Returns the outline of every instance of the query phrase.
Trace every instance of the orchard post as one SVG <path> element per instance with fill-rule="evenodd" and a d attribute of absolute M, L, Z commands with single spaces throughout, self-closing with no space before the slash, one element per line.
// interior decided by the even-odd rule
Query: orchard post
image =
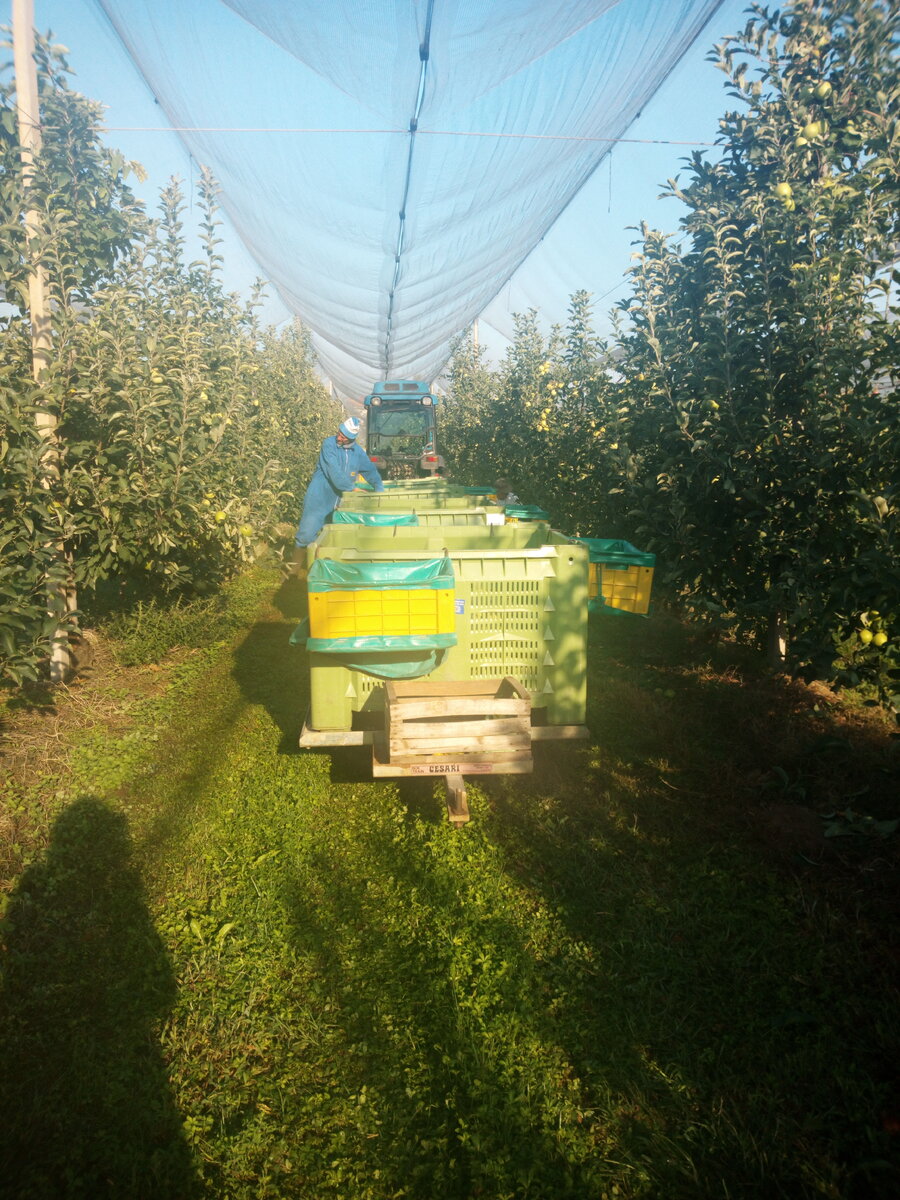
<path fill-rule="evenodd" d="M 29 262 L 29 313 L 31 329 L 33 376 L 39 387 L 45 383 L 50 362 L 52 339 L 45 270 L 40 260 L 40 213 L 32 204 L 32 189 L 37 161 L 41 148 L 41 134 L 38 86 L 34 49 L 33 0 L 13 0 L 13 40 L 18 129 L 21 152 L 23 190 L 26 208 L 25 215 L 26 250 Z M 67 636 L 61 627 L 64 619 L 76 609 L 75 588 L 63 583 L 49 583 L 47 588 L 48 612 L 60 622 L 54 637 L 50 663 L 51 680 L 55 682 L 63 681 L 70 666 Z M 49 410 L 38 411 L 36 423 L 45 447 L 43 484 L 49 488 L 59 474 L 59 460 L 56 419 Z M 66 567 L 64 547 L 58 544 L 59 565 Z"/>

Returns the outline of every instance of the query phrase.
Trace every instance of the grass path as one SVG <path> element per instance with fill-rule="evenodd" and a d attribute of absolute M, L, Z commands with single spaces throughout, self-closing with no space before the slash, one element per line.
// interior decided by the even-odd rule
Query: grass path
<path fill-rule="evenodd" d="M 296 596 L 257 576 L 261 608 L 246 634 L 187 671 L 128 740 L 88 740 L 44 849 L 19 877 L 0 931 L 4 952 L 0 994 L 0 1197 L 245 1197 L 593 1200 L 616 1197 L 886 1197 L 898 1195 L 896 1055 L 900 1040 L 895 924 L 882 919 L 897 853 L 836 858 L 790 844 L 770 853 L 755 816 L 772 811 L 771 768 L 779 764 L 789 793 L 773 800 L 838 802 L 863 771 L 873 806 L 888 804 L 897 779 L 886 734 L 837 725 L 836 714 L 786 684 L 750 683 L 709 663 L 669 622 L 605 621 L 594 630 L 589 746 L 539 746 L 534 777 L 499 777 L 470 784 L 471 825 L 458 833 L 445 821 L 440 788 L 424 781 L 372 783 L 362 751 L 331 755 L 294 750 L 306 697 L 301 660 L 286 648 Z"/>

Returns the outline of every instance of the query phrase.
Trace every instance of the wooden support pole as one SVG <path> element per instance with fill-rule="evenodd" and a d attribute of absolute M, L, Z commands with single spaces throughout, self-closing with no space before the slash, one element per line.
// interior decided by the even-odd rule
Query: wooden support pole
<path fill-rule="evenodd" d="M 42 145 L 36 64 L 34 58 L 33 0 L 13 0 L 13 29 L 15 82 L 23 189 L 28 206 L 25 215 L 26 245 L 31 264 L 29 275 L 29 312 L 32 336 L 33 374 L 37 382 L 43 382 L 50 362 L 51 342 L 49 307 L 47 302 L 45 273 L 35 249 L 40 230 L 40 213 L 30 205 L 30 195 L 35 173 L 35 165 Z M 55 422 L 49 414 L 41 414 L 37 420 L 45 436 L 55 435 Z"/>
<path fill-rule="evenodd" d="M 455 773 L 444 776 L 448 816 L 452 824 L 458 828 L 467 823 L 470 818 L 467 801 L 467 795 L 464 777 L 460 774 Z"/>
<path fill-rule="evenodd" d="M 29 313 L 31 328 L 33 376 L 39 387 L 45 383 L 52 354 L 52 333 L 45 272 L 40 259 L 39 241 L 41 225 L 41 214 L 32 204 L 32 190 L 37 160 L 42 146 L 38 85 L 35 57 L 33 0 L 13 0 L 12 12 L 15 83 L 25 211 L 26 252 L 29 262 Z M 77 608 L 74 587 L 55 582 L 47 587 L 48 612 L 59 621 L 51 652 L 50 675 L 54 682 L 63 681 L 70 669 L 70 657 L 67 634 L 62 622 Z M 56 418 L 46 409 L 36 415 L 36 425 L 43 442 L 43 486 L 50 488 L 59 475 L 59 459 Z M 56 548 L 58 565 L 65 567 L 65 578 L 70 574 L 61 542 Z"/>

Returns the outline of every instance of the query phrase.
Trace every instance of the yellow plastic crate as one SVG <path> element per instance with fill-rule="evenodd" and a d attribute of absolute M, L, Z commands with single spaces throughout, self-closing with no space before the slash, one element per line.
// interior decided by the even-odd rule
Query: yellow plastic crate
<path fill-rule="evenodd" d="M 590 562 L 588 570 L 588 597 L 589 601 L 596 599 L 600 593 L 600 567 L 598 563 Z"/>
<path fill-rule="evenodd" d="M 589 600 L 596 599 L 599 593 L 608 607 L 638 614 L 648 613 L 652 587 L 654 568 L 634 565 L 622 568 L 591 562 L 589 566 L 588 595 Z"/>
<path fill-rule="evenodd" d="M 455 629 L 455 591 L 447 589 L 377 589 L 339 590 L 309 593 L 310 636 L 314 638 L 338 638 L 368 636 L 396 636 L 453 633 Z"/>

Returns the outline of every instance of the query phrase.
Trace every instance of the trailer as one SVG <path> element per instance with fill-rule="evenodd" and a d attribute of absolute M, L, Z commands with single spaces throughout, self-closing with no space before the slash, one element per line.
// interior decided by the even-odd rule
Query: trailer
<path fill-rule="evenodd" d="M 371 746 L 373 777 L 440 778 L 444 781 L 449 819 L 459 826 L 468 820 L 465 777 L 531 772 L 535 741 L 588 738 L 585 724 L 589 566 L 589 548 L 537 521 L 517 524 L 487 523 L 499 510 L 483 504 L 473 519 L 472 496 L 438 479 L 413 500 L 408 488 L 388 489 L 384 494 L 354 493 L 342 513 L 357 512 L 360 520 L 341 520 L 327 526 L 308 550 L 306 582 L 309 615 L 290 640 L 306 649 L 311 704 L 300 737 L 300 747 Z M 426 511 L 432 518 L 466 513 L 466 523 L 418 523 Z"/>

